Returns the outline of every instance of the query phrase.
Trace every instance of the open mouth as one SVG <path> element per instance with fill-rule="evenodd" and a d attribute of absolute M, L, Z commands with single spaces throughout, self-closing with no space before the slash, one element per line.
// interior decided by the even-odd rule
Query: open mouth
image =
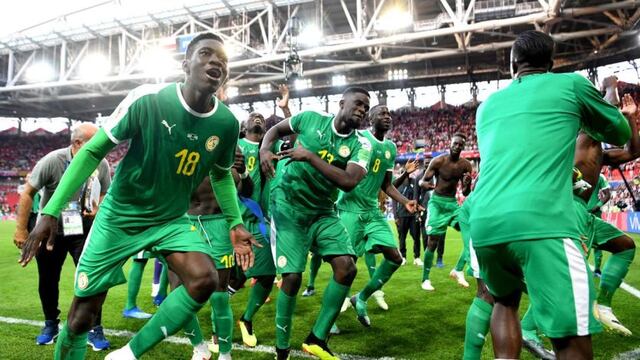
<path fill-rule="evenodd" d="M 208 77 L 215 79 L 220 79 L 222 75 L 222 73 L 219 69 L 215 68 L 212 68 L 208 70 L 207 69 L 206 73 Z"/>

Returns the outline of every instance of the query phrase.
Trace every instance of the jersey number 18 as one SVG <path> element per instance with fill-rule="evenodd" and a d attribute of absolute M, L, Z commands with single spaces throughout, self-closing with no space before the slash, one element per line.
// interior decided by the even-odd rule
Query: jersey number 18
<path fill-rule="evenodd" d="M 184 149 L 175 154 L 175 158 L 180 158 L 180 162 L 177 169 L 176 174 L 182 174 L 186 176 L 192 176 L 198 163 L 200 158 L 200 154 L 194 151 L 189 153 L 188 149 Z"/>

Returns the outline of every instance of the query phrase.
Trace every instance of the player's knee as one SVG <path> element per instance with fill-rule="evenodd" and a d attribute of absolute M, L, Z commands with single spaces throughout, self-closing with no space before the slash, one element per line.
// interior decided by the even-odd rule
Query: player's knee
<path fill-rule="evenodd" d="M 351 285 L 355 278 L 357 274 L 357 269 L 353 260 L 349 257 L 345 257 L 345 260 L 340 260 L 340 265 L 334 267 L 334 278 L 339 284 L 346 285 Z"/>
<path fill-rule="evenodd" d="M 624 239 L 624 241 L 622 245 L 623 249 L 623 251 L 630 250 L 634 250 L 635 252 L 636 247 L 635 243 L 631 237 L 627 236 L 625 236 Z"/>
<path fill-rule="evenodd" d="M 281 290 L 289 296 L 296 296 L 300 288 L 302 281 L 302 274 L 298 273 L 287 273 L 282 275 L 282 283 Z"/>
<path fill-rule="evenodd" d="M 206 301 L 216 288 L 218 281 L 217 275 L 215 271 L 202 271 L 192 275 L 191 279 L 190 279 L 184 283 L 186 288 L 188 292 L 196 301 L 201 302 Z"/>
<path fill-rule="evenodd" d="M 273 286 L 275 278 L 275 275 L 267 275 L 265 276 L 259 276 L 256 278 L 258 283 L 266 290 L 270 290 Z"/>
<path fill-rule="evenodd" d="M 92 326 L 93 320 L 97 314 L 97 311 L 91 308 L 90 304 L 86 303 L 78 306 L 72 311 L 68 314 L 67 325 L 71 332 L 75 334 L 78 334 L 86 332 L 90 330 Z"/>
<path fill-rule="evenodd" d="M 383 252 L 385 259 L 389 261 L 399 265 L 402 264 L 402 257 L 398 249 L 394 248 L 385 248 L 384 247 Z"/>

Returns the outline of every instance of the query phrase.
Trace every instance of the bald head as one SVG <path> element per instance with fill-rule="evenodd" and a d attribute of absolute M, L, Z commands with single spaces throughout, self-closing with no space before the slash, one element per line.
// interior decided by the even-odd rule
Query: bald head
<path fill-rule="evenodd" d="M 87 142 L 93 137 L 98 130 L 97 126 L 91 123 L 82 123 L 73 128 L 71 135 L 71 139 L 72 153 L 74 154 Z"/>

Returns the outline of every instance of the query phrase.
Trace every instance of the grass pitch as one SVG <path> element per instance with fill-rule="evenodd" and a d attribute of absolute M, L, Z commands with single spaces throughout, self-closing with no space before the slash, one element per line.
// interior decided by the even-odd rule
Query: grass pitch
<path fill-rule="evenodd" d="M 428 293 L 420 289 L 421 269 L 411 264 L 413 260 L 410 254 L 405 266 L 401 267 L 384 289 L 390 309 L 384 312 L 377 307 L 374 300 L 369 301 L 369 312 L 372 322 L 372 328 L 363 328 L 355 318 L 355 312 L 351 309 L 340 316 L 337 323 L 343 333 L 331 338 L 330 345 L 335 352 L 363 359 L 370 358 L 390 357 L 406 359 L 462 359 L 465 319 L 467 310 L 475 293 L 475 284 L 468 278 L 472 288 L 462 289 L 447 276 L 457 259 L 461 246 L 460 233 L 450 230 L 447 237 L 444 269 L 433 268 L 431 278 L 436 291 Z M 17 264 L 19 252 L 12 243 L 15 222 L 3 221 L 0 225 L 0 268 L 0 317 L 43 321 L 37 290 L 37 272 L 35 260 L 24 269 Z M 607 332 L 594 336 L 594 351 L 596 359 L 610 359 L 620 353 L 640 348 L 640 300 L 620 289 L 614 299 L 613 306 L 618 318 L 635 334 L 627 339 Z M 35 336 L 41 331 L 37 326 L 0 323 L 0 359 L 51 359 L 53 354 L 53 346 L 35 346 Z M 313 297 L 299 298 L 294 319 L 292 345 L 297 350 L 311 328 L 322 299 L 322 292 L 330 276 L 330 267 L 323 264 L 316 285 L 319 293 Z M 124 319 L 121 315 L 126 299 L 126 284 L 111 289 L 104 306 L 103 321 L 105 328 L 135 332 L 143 326 L 143 320 Z M 254 328 L 260 345 L 272 346 L 275 342 L 274 325 L 276 288 L 271 295 L 273 300 L 262 308 L 254 320 Z M 191 347 L 163 342 L 142 358 L 147 359 L 191 359 Z M 63 270 L 60 285 L 60 309 L 64 320 L 72 298 L 74 263 L 68 258 Z M 150 287 L 153 267 L 150 261 L 146 269 L 137 305 L 144 311 L 155 312 L 150 295 Z M 247 301 L 248 289 L 243 289 L 231 299 L 235 318 L 241 314 Z M 640 261 L 637 256 L 625 283 L 640 289 Z M 273 354 L 233 350 L 234 359 L 273 359 Z M 199 314 L 203 334 L 208 337 L 211 333 L 210 306 L 205 306 Z M 362 288 L 369 277 L 361 260 L 358 264 L 359 273 L 352 289 L 352 293 Z M 113 348 L 121 347 L 129 340 L 125 337 L 109 336 Z M 103 359 L 106 353 L 87 350 L 87 359 Z M 489 337 L 482 358 L 492 359 L 491 341 Z M 236 326 L 234 330 L 234 343 L 241 344 L 240 333 Z M 522 359 L 533 359 L 524 350 Z M 526 296 L 521 311 L 526 308 Z M 129 262 L 124 268 L 127 275 Z M 634 235 L 637 245 L 640 238 Z"/>

